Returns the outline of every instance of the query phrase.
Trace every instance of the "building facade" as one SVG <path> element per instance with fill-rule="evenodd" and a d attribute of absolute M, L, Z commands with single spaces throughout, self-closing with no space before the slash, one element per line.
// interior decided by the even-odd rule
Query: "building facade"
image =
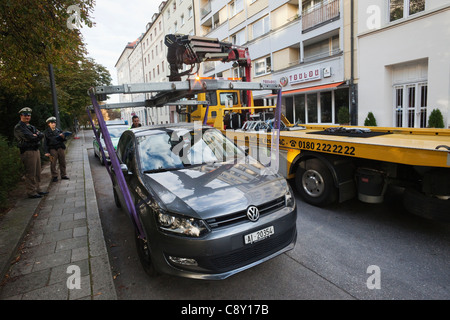
<path fill-rule="evenodd" d="M 350 14 L 344 16 L 344 12 L 350 12 L 351 1 L 335 0 L 214 0 L 196 0 L 200 8 L 200 26 L 198 30 L 200 36 L 210 37 L 248 47 L 252 63 L 252 81 L 267 81 L 281 83 L 283 90 L 282 111 L 291 123 L 317 123 L 332 124 L 338 122 L 337 116 L 339 108 L 351 109 L 351 84 L 357 84 L 356 71 L 346 67 L 345 63 L 351 61 L 350 36 Z M 212 62 L 204 65 L 202 72 L 204 76 L 228 77 L 242 77 L 238 69 L 232 67 L 232 63 Z M 260 92 L 254 96 L 255 105 L 264 106 L 274 105 L 276 97 L 269 92 Z"/>
<path fill-rule="evenodd" d="M 171 0 L 161 2 L 158 12 L 152 15 L 150 21 L 145 27 L 145 32 L 135 42 L 127 44 L 116 65 L 116 70 L 118 74 L 118 84 L 130 83 L 157 82 L 166 81 L 169 74 L 169 70 L 166 57 L 167 53 L 166 47 L 164 43 L 164 36 L 170 33 L 195 34 L 194 6 L 192 0 Z M 125 108 L 121 110 L 122 118 L 130 123 L 133 115 L 137 115 L 141 118 L 141 123 L 150 125 L 155 124 L 174 123 L 178 122 L 178 115 L 174 106 L 164 106 L 157 108 L 147 108 L 143 107 Z M 120 102 L 140 102 L 150 98 L 151 93 L 145 94 L 120 94 Z"/>
<path fill-rule="evenodd" d="M 449 110 L 450 92 L 450 4 L 448 0 L 391 0 L 387 1 L 375 0 L 359 5 L 358 59 L 360 80 L 359 85 L 359 123 L 362 124 L 369 111 L 373 113 L 379 126 L 408 127 L 427 127 L 429 115 L 433 109 L 439 109 L 444 117 L 444 124 L 447 129 L 450 124 L 450 114 Z"/>

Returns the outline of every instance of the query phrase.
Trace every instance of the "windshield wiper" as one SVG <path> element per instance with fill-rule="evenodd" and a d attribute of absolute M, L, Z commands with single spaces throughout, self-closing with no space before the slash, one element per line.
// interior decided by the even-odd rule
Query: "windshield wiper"
<path fill-rule="evenodd" d="M 151 173 L 155 173 L 168 171 L 172 171 L 182 169 L 184 168 L 180 168 L 174 167 L 172 168 L 162 168 L 156 169 L 146 170 L 143 172 L 144 174 Z"/>

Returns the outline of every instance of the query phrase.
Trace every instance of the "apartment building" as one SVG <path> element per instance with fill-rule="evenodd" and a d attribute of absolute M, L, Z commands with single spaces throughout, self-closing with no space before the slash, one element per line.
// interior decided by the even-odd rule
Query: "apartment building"
<path fill-rule="evenodd" d="M 337 123 L 337 112 L 341 106 L 350 110 L 352 87 L 356 88 L 356 68 L 350 68 L 353 55 L 351 48 L 351 32 L 350 9 L 353 1 L 335 0 L 197 0 L 193 1 L 200 9 L 200 25 L 196 35 L 215 38 L 248 47 L 252 62 L 252 81 L 274 81 L 282 85 L 282 111 L 292 123 L 319 123 L 330 124 Z M 243 77 L 238 68 L 233 68 L 232 63 L 212 62 L 205 63 L 201 73 L 205 76 L 226 77 Z M 275 96 L 269 92 L 259 92 L 253 96 L 255 105 L 270 106 L 275 104 Z"/>
<path fill-rule="evenodd" d="M 449 110 L 450 92 L 450 4 L 448 0 L 374 0 L 360 5 L 358 15 L 358 55 L 360 80 L 359 85 L 359 124 L 369 112 L 373 112 L 379 126 L 410 127 L 427 127 L 429 114 L 434 109 L 439 109 L 443 115 L 446 128 L 450 126 L 450 114 Z"/>
<path fill-rule="evenodd" d="M 135 42 L 127 44 L 116 65 L 116 69 L 118 73 L 118 84 L 129 83 L 156 82 L 167 81 L 167 77 L 169 73 L 166 56 L 167 52 L 164 42 L 164 35 L 170 33 L 195 34 L 194 12 L 194 8 L 192 0 L 170 0 L 161 2 L 159 6 L 159 11 L 151 16 L 150 21 L 145 27 L 145 32 Z M 133 115 L 139 115 L 142 124 L 152 124 L 171 123 L 178 122 L 178 116 L 174 106 L 166 106 L 158 108 L 151 108 L 139 107 L 122 109 L 122 118 L 130 123 Z M 144 101 L 151 97 L 151 93 L 144 94 L 120 95 L 120 102 L 135 102 Z"/>

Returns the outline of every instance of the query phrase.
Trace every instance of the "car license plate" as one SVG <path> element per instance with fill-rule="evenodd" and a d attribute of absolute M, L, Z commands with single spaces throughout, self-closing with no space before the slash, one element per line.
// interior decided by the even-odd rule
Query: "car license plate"
<path fill-rule="evenodd" d="M 274 228 L 275 227 L 272 226 L 268 227 L 250 234 L 244 236 L 245 242 L 245 244 L 251 244 L 260 241 L 269 237 L 274 234 Z"/>

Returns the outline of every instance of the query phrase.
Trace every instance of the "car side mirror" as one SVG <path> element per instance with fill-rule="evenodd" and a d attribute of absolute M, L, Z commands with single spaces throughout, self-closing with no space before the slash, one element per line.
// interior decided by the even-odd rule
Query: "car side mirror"
<path fill-rule="evenodd" d="M 123 164 L 120 164 L 121 171 L 125 174 L 129 174 L 128 175 L 132 174 L 132 172 L 130 172 L 127 166 L 128 165 L 121 163 Z"/>

